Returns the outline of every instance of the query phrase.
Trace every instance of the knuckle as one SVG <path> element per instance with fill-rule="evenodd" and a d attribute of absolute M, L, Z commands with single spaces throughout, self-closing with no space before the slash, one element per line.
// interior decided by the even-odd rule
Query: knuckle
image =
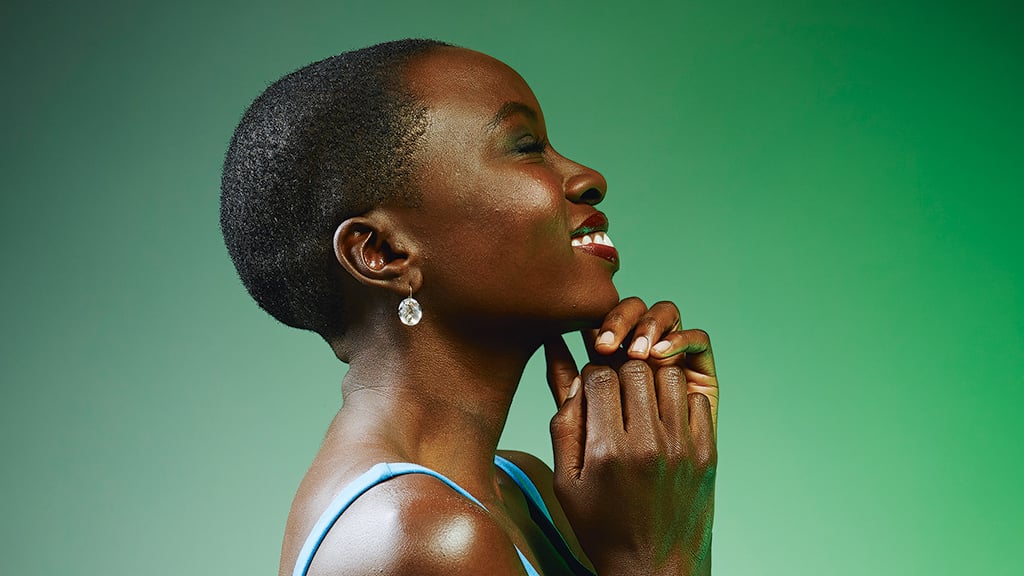
<path fill-rule="evenodd" d="M 592 388 L 599 387 L 605 387 L 613 385 L 616 381 L 616 376 L 615 372 L 611 367 L 598 365 L 598 366 L 591 365 L 584 369 L 583 377 L 585 386 Z"/>
<path fill-rule="evenodd" d="M 660 367 L 657 374 L 657 378 L 664 384 L 674 388 L 678 387 L 685 383 L 685 378 L 682 370 L 679 366 L 673 365 Z"/>
<path fill-rule="evenodd" d="M 548 370 L 549 378 L 557 380 L 566 380 L 571 379 L 574 375 L 572 370 L 567 367 L 553 367 Z"/>
<path fill-rule="evenodd" d="M 711 467 L 706 469 L 698 471 L 697 481 L 700 491 L 706 494 L 714 490 L 715 482 L 717 471 L 714 467 Z"/>
<path fill-rule="evenodd" d="M 604 470 L 608 468 L 618 459 L 616 450 L 608 443 L 602 442 L 588 447 L 585 459 L 587 468 L 593 466 L 596 470 Z"/>
<path fill-rule="evenodd" d="M 574 366 L 567 363 L 558 363 L 556 364 L 550 364 L 548 367 L 548 372 L 556 374 L 568 374 L 573 372 Z"/>
<path fill-rule="evenodd" d="M 647 363 L 641 360 L 632 359 L 623 363 L 619 370 L 619 372 L 624 379 L 633 382 L 642 382 L 645 378 L 651 374 L 651 370 Z"/>
<path fill-rule="evenodd" d="M 658 316 L 652 314 L 649 312 L 644 314 L 637 322 L 637 327 L 646 332 L 657 332 L 659 328 L 660 324 Z"/>
<path fill-rule="evenodd" d="M 620 304 L 636 307 L 641 307 L 645 310 L 647 309 L 646 305 L 643 300 L 638 297 L 634 296 L 630 296 L 622 300 Z"/>
<path fill-rule="evenodd" d="M 710 401 L 706 395 L 698 391 L 693 392 L 688 392 L 687 398 L 693 408 L 704 410 L 710 407 Z"/>
<path fill-rule="evenodd" d="M 702 472 L 714 471 L 717 465 L 717 448 L 712 444 L 700 445 L 695 447 L 692 457 L 693 462 L 696 469 Z"/>
<path fill-rule="evenodd" d="M 665 454 L 667 462 L 675 466 L 682 464 L 686 460 L 687 454 L 685 443 L 678 438 L 673 438 L 666 443 Z"/>
<path fill-rule="evenodd" d="M 672 301 L 662 300 L 657 302 L 653 305 L 651 307 L 652 310 L 657 309 L 666 309 L 671 312 L 672 312 L 677 316 L 679 316 L 679 309 Z"/>
<path fill-rule="evenodd" d="M 549 425 L 550 431 L 553 437 L 557 434 L 561 435 L 570 425 L 568 417 L 563 411 L 558 411 L 551 419 Z"/>
<path fill-rule="evenodd" d="M 648 468 L 664 468 L 667 461 L 667 451 L 656 442 L 641 442 L 637 444 L 634 451 L 633 458 L 638 464 Z"/>
<path fill-rule="evenodd" d="M 565 425 L 557 425 L 552 422 L 550 433 L 552 443 L 556 452 L 558 450 L 558 446 L 566 441 L 566 439 L 572 438 L 572 435 Z"/>
<path fill-rule="evenodd" d="M 614 326 L 620 325 L 625 323 L 626 319 L 625 315 L 622 311 L 616 310 L 607 315 L 605 319 L 605 326 L 611 325 Z"/>
<path fill-rule="evenodd" d="M 705 330 L 698 328 L 693 329 L 689 330 L 697 340 L 706 343 L 710 342 L 710 336 Z"/>

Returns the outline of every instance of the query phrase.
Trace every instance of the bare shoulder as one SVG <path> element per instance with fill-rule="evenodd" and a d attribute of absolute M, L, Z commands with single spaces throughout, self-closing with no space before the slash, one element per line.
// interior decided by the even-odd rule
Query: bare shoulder
<path fill-rule="evenodd" d="M 375 574 L 493 574 L 497 576 L 521 576 L 524 571 L 514 546 L 508 536 L 487 512 L 437 479 L 424 475 L 412 474 L 394 478 L 375 486 L 353 502 L 330 530 L 315 555 L 309 571 L 310 576 Z"/>

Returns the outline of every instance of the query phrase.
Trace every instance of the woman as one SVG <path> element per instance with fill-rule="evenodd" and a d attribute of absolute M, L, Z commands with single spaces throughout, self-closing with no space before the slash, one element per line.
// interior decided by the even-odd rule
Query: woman
<path fill-rule="evenodd" d="M 284 541 L 280 574 L 643 574 L 709 574 L 718 388 L 706 333 L 681 329 L 675 305 L 620 298 L 612 282 L 619 258 L 607 235 L 607 220 L 595 207 L 606 195 L 606 182 L 599 173 L 562 157 L 548 144 L 543 115 L 529 86 L 508 66 L 483 54 L 430 41 L 408 40 L 377 45 L 312 64 L 278 81 L 253 103 L 236 131 L 225 161 L 221 220 L 228 248 L 244 283 L 260 305 L 286 324 L 319 332 L 349 369 L 343 383 L 343 404 L 295 497 Z M 526 361 L 544 345 L 551 388 L 559 410 L 551 423 L 555 471 L 531 455 L 495 450 Z M 579 372 L 560 335 L 583 329 L 592 361 Z M 579 86 L 581 97 L 594 87 Z"/>

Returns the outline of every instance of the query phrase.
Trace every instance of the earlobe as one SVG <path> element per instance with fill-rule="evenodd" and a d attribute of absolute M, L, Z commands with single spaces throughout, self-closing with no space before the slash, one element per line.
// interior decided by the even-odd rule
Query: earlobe
<path fill-rule="evenodd" d="M 409 269 L 408 255 L 396 249 L 388 230 L 378 222 L 366 216 L 358 216 L 346 220 L 339 225 L 334 234 L 334 250 L 336 259 L 351 276 L 364 285 L 409 290 L 405 283 L 395 281 L 408 275 Z"/>

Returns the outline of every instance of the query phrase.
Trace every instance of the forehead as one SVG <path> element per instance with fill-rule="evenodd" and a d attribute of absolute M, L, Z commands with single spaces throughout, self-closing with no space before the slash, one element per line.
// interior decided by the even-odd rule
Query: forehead
<path fill-rule="evenodd" d="M 523 79 L 511 68 L 502 62 L 484 54 L 467 49 L 452 47 L 441 47 L 417 58 L 411 62 L 405 73 L 405 84 L 428 109 L 428 113 L 436 119 L 458 117 L 466 121 L 482 121 L 481 127 L 486 127 L 487 122 L 509 102 L 523 103 L 540 114 L 540 108 L 532 91 Z"/>

